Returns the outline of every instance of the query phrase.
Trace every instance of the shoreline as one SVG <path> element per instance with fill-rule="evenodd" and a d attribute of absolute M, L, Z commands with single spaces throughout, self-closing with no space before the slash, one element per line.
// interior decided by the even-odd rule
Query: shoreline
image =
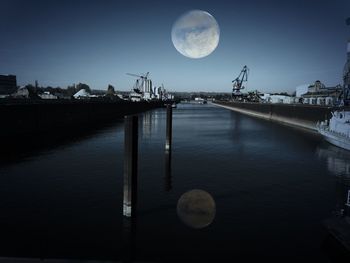
<path fill-rule="evenodd" d="M 235 102 L 225 102 L 221 101 L 219 102 L 212 102 L 213 105 L 224 108 L 254 117 L 271 121 L 285 125 L 294 127 L 309 131 L 310 132 L 317 133 L 316 125 L 318 121 L 323 121 L 331 116 L 331 112 L 337 108 L 333 107 L 310 105 L 284 104 L 265 104 L 257 103 Z"/>
<path fill-rule="evenodd" d="M 1 121 L 0 138 L 2 139 L 12 137 L 27 135 L 31 135 L 36 136 L 45 133 L 58 133 L 56 132 L 68 133 L 78 129 L 92 128 L 96 128 L 105 123 L 122 118 L 126 115 L 141 113 L 152 109 L 164 107 L 164 101 L 144 101 L 140 102 L 120 101 L 68 101 L 62 100 L 60 101 L 52 101 L 48 102 L 36 101 L 0 103 L 0 117 Z"/>

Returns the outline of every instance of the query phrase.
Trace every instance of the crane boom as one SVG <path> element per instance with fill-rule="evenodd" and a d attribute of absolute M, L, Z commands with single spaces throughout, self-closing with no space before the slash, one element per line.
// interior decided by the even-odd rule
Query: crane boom
<path fill-rule="evenodd" d="M 145 73 L 147 74 L 142 74 L 140 75 L 132 73 L 126 73 L 127 75 L 132 76 L 137 78 L 137 79 L 133 87 L 133 90 L 137 93 L 141 94 L 145 92 L 146 92 L 146 87 L 148 92 L 148 89 L 150 89 L 149 93 L 153 94 L 152 88 L 149 88 L 149 86 L 151 82 L 151 80 L 148 80 L 149 72 Z"/>
<path fill-rule="evenodd" d="M 144 77 L 136 74 L 130 73 L 125 73 L 128 75 L 141 78 Z"/>
<path fill-rule="evenodd" d="M 149 72 L 145 73 L 147 74 L 139 75 L 131 73 L 125 73 L 128 75 L 140 78 L 145 79 L 147 79 L 149 74 Z"/>

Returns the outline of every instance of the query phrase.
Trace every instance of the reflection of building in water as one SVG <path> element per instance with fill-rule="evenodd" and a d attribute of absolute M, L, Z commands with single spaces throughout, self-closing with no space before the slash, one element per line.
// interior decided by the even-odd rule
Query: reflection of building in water
<path fill-rule="evenodd" d="M 241 134 L 241 128 L 242 130 L 241 123 L 241 114 L 236 112 L 232 112 L 231 115 L 231 123 L 233 139 L 236 142 L 240 142 L 241 140 L 240 136 Z"/>
<path fill-rule="evenodd" d="M 336 206 L 335 210 L 343 215 L 345 215 L 350 216 L 350 204 L 349 200 L 350 196 L 350 182 L 342 179 L 341 179 L 337 181 L 336 186 Z"/>
<path fill-rule="evenodd" d="M 230 118 L 231 138 L 232 142 L 235 147 L 238 154 L 244 154 L 244 140 L 241 139 L 241 136 L 244 132 L 244 120 L 242 120 L 242 115 L 243 114 L 232 111 L 229 113 L 231 114 Z"/>
<path fill-rule="evenodd" d="M 335 156 L 328 156 L 327 161 L 328 170 L 335 174 L 336 175 L 350 175 L 350 164 L 348 160 L 342 159 Z"/>
<path fill-rule="evenodd" d="M 318 147 L 317 152 L 318 157 L 327 161 L 327 167 L 329 172 L 339 177 L 336 183 L 336 205 L 335 209 L 337 213 L 340 213 L 346 215 L 350 215 L 350 206 L 346 205 L 349 197 L 348 194 L 350 190 L 350 152 L 340 148 L 327 144 Z"/>
<path fill-rule="evenodd" d="M 350 152 L 347 151 L 337 147 L 330 145 L 324 145 L 326 146 L 319 147 L 317 150 L 317 154 L 320 159 L 325 159 L 327 162 L 327 167 L 329 171 L 330 172 L 335 175 L 347 178 L 350 182 Z"/>
<path fill-rule="evenodd" d="M 146 112 L 141 116 L 142 134 L 142 138 L 151 138 L 153 131 L 157 128 L 158 124 L 158 120 L 160 117 L 159 111 L 148 111 L 150 112 Z"/>

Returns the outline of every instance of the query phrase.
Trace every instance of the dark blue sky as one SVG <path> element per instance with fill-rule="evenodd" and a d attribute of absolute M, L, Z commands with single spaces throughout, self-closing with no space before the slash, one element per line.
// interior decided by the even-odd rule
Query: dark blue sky
<path fill-rule="evenodd" d="M 140 73 L 149 71 L 152 79 L 157 86 L 164 82 L 165 87 L 174 91 L 231 91 L 231 81 L 237 76 L 244 64 L 250 68 L 248 90 L 257 89 L 264 92 L 293 91 L 297 85 L 313 82 L 318 79 L 328 85 L 340 84 L 342 80 L 342 71 L 346 57 L 346 43 L 350 36 L 350 27 L 345 26 L 345 19 L 350 16 L 350 0 L 316 1 L 307 0 L 283 1 L 164 1 L 30 1 L 0 0 L 1 7 L 0 24 L 0 74 L 16 74 L 20 85 L 38 80 L 39 84 L 64 87 L 73 83 L 84 82 L 96 89 L 106 89 L 108 84 L 114 85 L 117 90 L 129 90 L 135 80 L 124 73 Z M 205 10 L 214 16 L 220 27 L 220 41 L 216 50 L 210 56 L 200 59 L 190 59 L 177 52 L 171 41 L 171 28 L 176 19 L 182 14 L 191 9 Z"/>

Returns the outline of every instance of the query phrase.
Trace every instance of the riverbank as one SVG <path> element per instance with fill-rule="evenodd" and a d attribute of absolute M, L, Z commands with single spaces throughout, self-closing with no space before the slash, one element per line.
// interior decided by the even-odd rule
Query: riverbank
<path fill-rule="evenodd" d="M 31 101 L 23 100 L 21 101 L 10 101 L 0 103 L 0 118 L 1 122 L 0 137 L 9 137 L 33 134 L 33 135 L 50 132 L 69 132 L 73 129 L 88 128 L 95 127 L 99 125 L 122 117 L 126 115 L 139 113 L 156 108 L 164 107 L 164 102 L 160 101 L 144 101 L 140 102 L 122 101 L 79 100 L 61 100 Z"/>
<path fill-rule="evenodd" d="M 289 125 L 300 128 L 306 129 L 310 131 L 316 132 L 316 125 L 318 121 L 322 121 L 331 117 L 331 112 L 336 109 L 333 107 L 314 105 L 292 104 L 264 104 L 260 103 L 238 102 L 231 102 L 217 101 L 212 104 L 214 105 L 245 114 L 256 117 L 272 121 L 278 122 L 282 124 Z"/>

